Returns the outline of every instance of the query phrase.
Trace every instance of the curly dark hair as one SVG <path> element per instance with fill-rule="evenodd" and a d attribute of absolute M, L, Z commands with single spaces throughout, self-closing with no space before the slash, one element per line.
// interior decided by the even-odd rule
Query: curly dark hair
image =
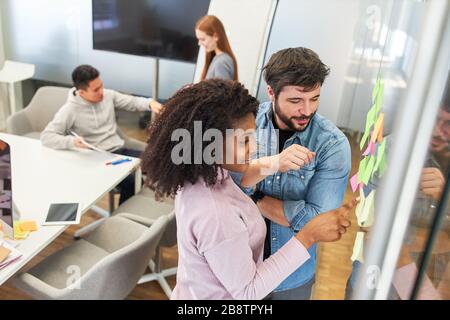
<path fill-rule="evenodd" d="M 301 47 L 289 48 L 281 50 L 273 54 L 264 68 L 264 78 L 267 84 L 271 87 L 277 97 L 285 85 L 286 86 L 299 86 L 303 87 L 308 91 L 315 89 L 318 85 L 322 85 L 330 71 L 329 67 L 324 64 L 316 53 L 310 49 Z"/>
<path fill-rule="evenodd" d="M 164 105 L 164 112 L 150 125 L 148 144 L 142 156 L 142 169 L 146 176 L 145 185 L 155 192 L 156 200 L 165 197 L 174 197 L 178 190 L 187 182 L 194 184 L 201 176 L 208 186 L 212 186 L 217 182 L 218 170 L 222 168 L 220 163 L 207 164 L 202 159 L 200 164 L 195 164 L 194 157 L 194 152 L 191 152 L 191 163 L 175 164 L 171 158 L 172 150 L 178 142 L 172 140 L 172 133 L 177 129 L 186 129 L 193 138 L 194 136 L 194 121 L 201 121 L 203 133 L 209 129 L 218 129 L 225 137 L 226 129 L 232 129 L 235 122 L 251 113 L 256 116 L 259 103 L 257 99 L 250 95 L 243 85 L 235 81 L 212 79 L 197 84 L 184 87 L 174 94 Z M 202 141 L 202 151 L 211 142 Z M 192 138 L 190 148 L 194 150 L 194 139 Z"/>

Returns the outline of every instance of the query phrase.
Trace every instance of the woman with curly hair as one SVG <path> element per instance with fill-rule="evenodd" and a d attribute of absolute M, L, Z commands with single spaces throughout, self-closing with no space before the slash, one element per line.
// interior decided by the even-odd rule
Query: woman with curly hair
<path fill-rule="evenodd" d="M 336 241 L 351 223 L 344 216 L 356 203 L 346 205 L 337 210 L 322 214 L 313 219 L 275 254 L 263 261 L 263 250 L 266 227 L 264 220 L 254 202 L 233 181 L 227 171 L 234 171 L 246 174 L 264 168 L 264 161 L 249 161 L 249 155 L 252 145 L 258 101 L 238 82 L 213 79 L 183 88 L 167 101 L 165 109 L 161 115 L 150 127 L 148 145 L 142 157 L 142 170 L 147 173 L 146 186 L 155 191 L 157 197 L 175 197 L 175 207 L 179 255 L 177 280 L 172 299 L 262 299 L 309 258 L 307 248 L 317 241 Z M 207 132 L 214 133 L 214 140 Z M 205 135 L 199 134 L 199 126 Z M 210 145 L 217 142 L 215 149 Z"/>

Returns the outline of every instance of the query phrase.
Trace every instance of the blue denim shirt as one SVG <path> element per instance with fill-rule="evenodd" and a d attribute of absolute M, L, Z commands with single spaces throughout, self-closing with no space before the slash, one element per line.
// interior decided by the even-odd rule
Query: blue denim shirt
<path fill-rule="evenodd" d="M 256 119 L 256 139 L 257 147 L 256 158 L 278 154 L 278 149 L 283 150 L 293 144 L 299 144 L 316 153 L 316 155 L 311 163 L 297 170 L 291 170 L 285 173 L 277 173 L 266 178 L 256 185 L 256 189 L 267 195 L 284 201 L 284 213 L 291 227 L 285 227 L 273 222 L 270 229 L 271 254 L 275 253 L 281 247 L 301 229 L 306 223 L 319 214 L 339 207 L 343 199 L 351 166 L 351 154 L 349 142 L 343 133 L 330 121 L 316 113 L 306 130 L 302 132 L 296 132 L 286 141 L 284 146 L 278 148 L 278 138 L 272 122 L 272 102 L 265 102 L 260 105 Z M 298 287 L 308 282 L 314 277 L 316 268 L 316 244 L 308 250 L 312 257 L 280 284 L 274 291 L 282 291 Z M 241 175 L 237 173 L 230 173 L 235 182 L 240 185 Z M 242 188 L 249 195 L 255 191 L 248 188 Z"/>

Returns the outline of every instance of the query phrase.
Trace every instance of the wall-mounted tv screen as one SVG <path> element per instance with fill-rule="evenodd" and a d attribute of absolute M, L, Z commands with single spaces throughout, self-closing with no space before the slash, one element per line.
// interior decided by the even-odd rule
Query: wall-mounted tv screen
<path fill-rule="evenodd" d="M 211 0 L 93 0 L 92 6 L 93 10 L 93 47 L 97 50 L 103 50 L 142 56 L 150 56 L 196 63 L 199 49 L 195 35 L 195 24 L 199 18 L 207 14 Z"/>

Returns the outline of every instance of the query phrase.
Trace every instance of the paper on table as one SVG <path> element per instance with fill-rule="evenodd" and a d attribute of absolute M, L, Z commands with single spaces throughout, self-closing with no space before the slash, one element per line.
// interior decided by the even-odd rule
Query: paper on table
<path fill-rule="evenodd" d="M 1 269 L 12 263 L 20 258 L 21 258 L 22 254 L 16 249 L 10 245 L 9 244 L 9 243 L 0 239 L 0 246 L 2 246 L 9 250 L 10 252 L 8 256 L 4 261 L 0 263 L 0 269 Z"/>
<path fill-rule="evenodd" d="M 365 233 L 363 232 L 357 232 L 355 242 L 354 241 L 353 253 L 351 257 L 352 262 L 353 261 L 357 260 L 361 262 L 362 263 L 364 263 L 364 254 L 363 250 L 364 242 L 364 237 Z"/>
<path fill-rule="evenodd" d="M 110 153 L 106 151 L 96 147 L 88 143 L 83 139 L 81 140 L 84 145 L 93 150 L 106 153 Z M 81 138 L 79 135 L 72 131 L 70 131 L 71 134 L 76 137 Z"/>
<path fill-rule="evenodd" d="M 6 260 L 6 259 L 9 255 L 11 251 L 2 245 L 0 245 L 0 263 L 1 263 Z"/>

